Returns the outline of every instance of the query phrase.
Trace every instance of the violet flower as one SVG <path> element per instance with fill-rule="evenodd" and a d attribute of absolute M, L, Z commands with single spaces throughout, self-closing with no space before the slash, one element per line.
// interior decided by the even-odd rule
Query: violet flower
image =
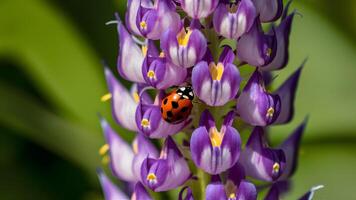
<path fill-rule="evenodd" d="M 219 0 L 180 0 L 181 6 L 183 10 L 187 13 L 187 15 L 195 19 L 205 18 L 206 17 L 213 13 L 219 2 Z"/>
<path fill-rule="evenodd" d="M 231 4 L 220 3 L 214 13 L 213 23 L 216 31 L 221 35 L 227 38 L 236 39 L 240 38 L 240 36 L 249 31 L 253 24 L 256 16 L 256 11 L 254 6 L 251 0 L 241 0 L 237 5 Z"/>
<path fill-rule="evenodd" d="M 194 66 L 197 62 L 201 60 L 206 52 L 207 44 L 206 40 L 203 34 L 197 29 L 188 29 L 182 28 L 180 32 L 176 33 L 176 32 L 170 29 L 166 31 L 161 41 L 161 47 L 164 53 L 169 60 L 175 65 L 187 68 Z"/>
<path fill-rule="evenodd" d="M 219 131 L 216 126 L 213 118 L 208 110 L 205 110 L 202 114 L 200 122 L 199 128 L 195 129 L 192 135 L 190 143 L 190 147 L 193 161 L 197 166 L 201 168 L 206 172 L 210 174 L 218 174 L 225 171 L 231 167 L 236 163 L 238 159 L 240 154 L 241 142 L 239 134 L 237 130 L 232 127 L 234 116 L 234 112 L 228 113 Z"/>
<path fill-rule="evenodd" d="M 238 98 L 236 108 L 237 112 L 242 119 L 247 123 L 254 126 L 265 126 L 271 124 L 276 120 L 279 115 L 281 108 L 281 100 L 279 95 L 275 94 L 271 94 L 266 91 L 263 80 L 262 76 L 257 69 L 252 75 L 246 85 L 244 89 Z"/>
<path fill-rule="evenodd" d="M 141 172 L 142 183 L 154 191 L 158 192 L 161 191 L 165 191 L 173 189 L 181 185 L 187 181 L 190 176 L 190 171 L 188 165 L 180 151 L 171 137 L 168 137 L 165 141 L 165 143 L 161 152 L 161 156 L 157 159 L 147 157 L 142 163 Z"/>
<path fill-rule="evenodd" d="M 229 47 L 225 47 L 223 51 L 220 56 L 218 63 L 216 65 L 215 63 L 209 53 L 208 53 L 206 57 L 206 61 L 202 61 L 196 64 L 197 65 L 193 68 L 192 77 L 192 83 L 195 93 L 202 101 L 208 105 L 213 106 L 222 106 L 234 98 L 237 94 L 239 88 L 240 82 L 240 75 L 238 70 L 236 66 L 232 63 L 235 57 L 233 51 Z"/>

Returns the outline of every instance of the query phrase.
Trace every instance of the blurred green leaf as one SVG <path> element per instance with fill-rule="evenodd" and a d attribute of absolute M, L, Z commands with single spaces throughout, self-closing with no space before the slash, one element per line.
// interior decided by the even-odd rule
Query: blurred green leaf
<path fill-rule="evenodd" d="M 83 124 L 90 128 L 99 128 L 99 124 L 96 116 L 97 111 L 103 113 L 106 109 L 99 103 L 100 96 L 106 93 L 106 88 L 102 68 L 99 60 L 92 50 L 71 24 L 67 21 L 65 17 L 47 2 L 43 0 L 2 0 L 0 4 L 0 56 L 6 56 L 11 58 L 20 66 L 22 66 L 31 79 L 40 90 L 43 96 L 53 104 L 60 114 L 70 118 Z"/>
<path fill-rule="evenodd" d="M 323 18 L 309 9 L 296 2 L 293 2 L 294 7 L 301 13 L 302 17 L 296 16 L 293 23 L 291 40 L 290 45 L 290 61 L 285 70 L 275 72 L 280 75 L 275 80 L 276 86 L 280 85 L 302 62 L 308 56 L 308 60 L 302 72 L 296 97 L 296 116 L 290 125 L 273 127 L 271 132 L 276 134 L 280 137 L 284 137 L 288 134 L 302 121 L 305 116 L 309 114 L 310 118 L 307 129 L 306 139 L 317 139 L 323 137 L 334 137 L 338 138 L 347 137 L 356 137 L 356 125 L 355 121 L 356 117 L 356 108 L 355 104 L 356 94 L 355 76 L 356 72 L 356 67 L 355 63 L 356 51 L 355 47 L 334 27 Z"/>
<path fill-rule="evenodd" d="M 293 180 L 292 191 L 284 199 L 289 200 L 287 199 L 293 200 L 299 197 L 313 186 L 320 185 L 326 186 L 315 193 L 315 199 L 331 200 L 336 199 L 356 199 L 356 193 L 353 191 L 354 187 L 354 180 L 356 179 L 356 175 L 354 172 L 354 167 L 356 164 L 356 157 L 354 156 L 355 148 L 354 144 L 325 144 L 321 145 L 308 145 L 302 146 L 297 172 L 292 179 Z"/>
<path fill-rule="evenodd" d="M 49 111 L 45 109 L 30 96 L 24 92 L 4 84 L 0 84 L 0 122 L 13 129 L 24 136 L 38 143 L 57 154 L 62 156 L 75 163 L 87 172 L 92 179 L 93 183 L 97 182 L 95 174 L 96 167 L 100 166 L 98 151 L 99 146 L 104 143 L 103 138 L 98 134 L 94 134 L 90 131 L 84 128 L 69 122 Z"/>

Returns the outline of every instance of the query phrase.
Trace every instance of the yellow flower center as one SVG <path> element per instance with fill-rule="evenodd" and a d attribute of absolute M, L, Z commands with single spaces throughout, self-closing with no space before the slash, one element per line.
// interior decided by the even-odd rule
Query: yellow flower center
<path fill-rule="evenodd" d="M 148 174 L 146 179 L 151 183 L 156 183 L 157 182 L 157 178 L 155 174 L 154 173 L 150 173 Z"/>
<path fill-rule="evenodd" d="M 163 51 L 159 53 L 161 54 L 158 56 L 162 58 L 165 57 L 165 55 Z"/>
<path fill-rule="evenodd" d="M 147 27 L 147 23 L 145 21 L 141 21 L 140 24 L 141 29 L 146 29 Z"/>
<path fill-rule="evenodd" d="M 216 66 L 215 63 L 211 62 L 209 65 L 210 73 L 213 80 L 217 80 L 220 81 L 222 77 L 224 70 L 224 65 L 221 63 L 219 62 Z"/>
<path fill-rule="evenodd" d="M 231 193 L 229 196 L 229 199 L 231 200 L 235 200 L 236 198 L 236 197 L 235 193 Z"/>
<path fill-rule="evenodd" d="M 270 107 L 267 111 L 266 116 L 269 117 L 273 117 L 275 111 L 273 107 Z"/>
<path fill-rule="evenodd" d="M 280 169 L 280 165 L 278 163 L 274 163 L 273 167 L 273 171 L 274 173 L 278 173 Z"/>
<path fill-rule="evenodd" d="M 177 37 L 178 43 L 181 46 L 187 46 L 187 45 L 189 41 L 190 36 L 192 33 L 191 29 L 190 31 L 189 29 L 186 33 L 184 29 L 183 29 L 178 35 Z"/>
<path fill-rule="evenodd" d="M 132 95 L 135 102 L 138 103 L 140 99 L 139 100 L 139 96 L 137 92 L 134 92 Z"/>
<path fill-rule="evenodd" d="M 146 128 L 150 126 L 150 123 L 148 119 L 142 119 L 141 124 L 142 127 Z"/>
<path fill-rule="evenodd" d="M 110 93 L 106 93 L 108 94 L 103 95 L 100 100 L 103 102 L 105 102 L 111 99 L 112 98 L 112 94 Z"/>
<path fill-rule="evenodd" d="M 146 56 L 147 55 L 148 47 L 146 45 L 142 45 L 144 46 L 141 46 L 141 50 L 143 55 Z"/>
<path fill-rule="evenodd" d="M 151 79 L 155 79 L 156 77 L 155 76 L 155 72 L 153 70 L 149 70 L 147 73 L 147 77 Z"/>
<path fill-rule="evenodd" d="M 272 53 L 272 49 L 270 48 L 268 48 L 266 54 L 268 56 L 270 56 Z"/>
<path fill-rule="evenodd" d="M 220 147 L 222 142 L 223 137 L 221 133 L 218 131 L 217 131 L 216 127 L 212 127 L 210 130 L 210 140 L 213 147 Z"/>

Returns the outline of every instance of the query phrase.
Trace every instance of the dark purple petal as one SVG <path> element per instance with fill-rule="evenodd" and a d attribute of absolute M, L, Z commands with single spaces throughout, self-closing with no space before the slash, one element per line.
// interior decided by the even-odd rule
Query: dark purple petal
<path fill-rule="evenodd" d="M 130 182 L 136 181 L 136 178 L 133 173 L 132 168 L 132 162 L 134 158 L 134 153 L 129 145 L 121 138 L 119 136 L 109 125 L 105 119 L 101 119 L 101 124 L 107 144 L 109 145 L 110 163 L 111 171 L 112 169 L 113 174 L 122 180 Z"/>
<path fill-rule="evenodd" d="M 140 47 L 137 45 L 120 20 L 117 14 L 118 26 L 117 26 L 119 37 L 119 53 L 117 63 L 118 70 L 121 76 L 127 80 L 140 83 L 144 83 L 145 82 L 141 72 L 142 70 L 142 65 L 144 57 L 143 53 Z"/>
<path fill-rule="evenodd" d="M 152 198 L 151 197 L 142 184 L 143 183 L 137 182 L 135 186 L 133 196 L 132 194 L 131 200 L 152 200 Z"/>
<path fill-rule="evenodd" d="M 279 95 L 273 95 L 268 93 L 265 89 L 262 77 L 260 73 L 256 70 L 251 77 L 240 95 L 238 99 L 236 108 L 239 115 L 243 120 L 245 122 L 254 126 L 266 126 L 273 123 L 279 115 L 281 107 L 281 103 Z"/>
<path fill-rule="evenodd" d="M 294 106 L 295 96 L 301 72 L 305 63 L 305 60 L 302 65 L 273 93 L 276 94 L 281 98 L 281 111 L 274 124 L 284 124 L 290 122 L 293 117 L 294 113 Z"/>
<path fill-rule="evenodd" d="M 129 93 L 126 88 L 123 87 L 118 81 L 109 69 L 110 68 L 105 68 L 105 74 L 108 87 L 112 97 L 111 103 L 112 107 L 112 113 L 116 122 L 126 129 L 133 131 L 137 131 L 138 129 L 135 122 L 135 114 L 138 103 L 135 101 L 134 96 Z M 136 94 L 138 97 L 137 93 Z"/>
<path fill-rule="evenodd" d="M 276 38 L 275 34 L 269 35 L 264 34 L 260 23 L 257 17 L 250 30 L 248 32 L 241 36 L 237 43 L 237 55 L 240 60 L 254 66 L 260 67 L 268 64 L 272 61 L 275 56 L 276 52 Z M 274 29 L 271 30 L 274 31 Z"/>
<path fill-rule="evenodd" d="M 204 18 L 211 14 L 215 9 L 217 6 L 219 1 L 217 0 L 190 0 L 192 1 L 186 0 L 181 0 L 181 6 L 183 9 L 187 14 L 189 16 L 195 19 Z"/>
<path fill-rule="evenodd" d="M 233 111 L 230 111 L 225 117 L 223 123 L 224 126 L 232 126 L 233 124 L 234 119 L 236 115 L 237 114 Z"/>
<path fill-rule="evenodd" d="M 245 180 L 245 172 L 243 166 L 239 163 L 237 162 L 235 165 L 228 170 L 227 179 L 232 181 L 236 187 L 237 186 L 241 184 L 240 183 L 244 178 Z"/>
<path fill-rule="evenodd" d="M 238 7 L 234 13 L 233 8 L 228 8 L 228 4 L 220 3 L 216 10 L 214 14 L 213 22 L 215 30 L 223 36 L 227 38 L 233 39 L 237 39 L 251 28 L 252 25 L 256 16 L 256 11 L 254 6 L 251 0 L 242 0 L 238 5 Z"/>
<path fill-rule="evenodd" d="M 288 62 L 289 58 L 289 50 L 288 52 L 289 44 L 289 40 L 291 29 L 291 27 L 295 12 L 291 13 L 293 14 L 288 15 L 286 19 L 282 20 L 278 27 L 275 28 L 276 40 L 277 45 L 276 50 L 276 54 L 272 61 L 267 65 L 263 67 L 261 67 L 261 70 L 265 71 L 278 70 L 284 68 Z"/>
<path fill-rule="evenodd" d="M 323 185 L 320 185 L 313 187 L 309 190 L 311 191 L 309 191 L 300 198 L 297 200 L 312 200 L 315 192 L 320 189 L 324 187 Z"/>
<path fill-rule="evenodd" d="M 277 20 L 281 15 L 282 14 L 283 6 L 283 1 L 281 0 L 252 0 L 255 6 L 260 19 L 263 22 L 268 22 Z"/>
<path fill-rule="evenodd" d="M 285 167 L 282 177 L 281 175 L 281 179 L 286 179 L 293 175 L 296 169 L 297 165 L 299 151 L 301 140 L 307 122 L 306 118 L 294 131 L 279 147 L 279 148 L 283 150 L 286 157 L 286 169 Z"/>
<path fill-rule="evenodd" d="M 218 178 L 217 180 L 213 180 L 210 184 L 207 185 L 205 193 L 206 199 L 207 200 L 226 200 L 228 199 L 226 195 L 225 188 L 224 186 Z"/>
<path fill-rule="evenodd" d="M 162 185 L 166 181 L 169 171 L 169 167 L 167 161 L 162 159 L 155 159 L 147 158 L 143 161 L 141 169 L 141 180 L 144 182 L 142 183 L 151 189 L 151 190 L 156 191 L 156 189 Z"/>
<path fill-rule="evenodd" d="M 234 128 L 230 126 L 227 126 L 223 138 L 221 145 L 221 161 L 220 166 L 219 166 L 217 171 L 221 171 L 218 173 L 225 171 L 235 165 L 240 155 L 241 145 L 241 141 L 239 132 Z M 223 131 L 222 129 L 221 132 Z"/>
<path fill-rule="evenodd" d="M 187 186 L 185 187 L 183 187 L 179 193 L 179 195 L 178 200 L 194 200 L 193 194 L 191 189 Z M 184 196 L 184 194 L 185 190 L 186 192 Z"/>
<path fill-rule="evenodd" d="M 225 46 L 222 51 L 219 58 L 219 62 L 223 63 L 225 65 L 229 63 L 233 63 L 235 58 L 235 55 L 231 48 L 227 46 Z"/>
<path fill-rule="evenodd" d="M 105 198 L 105 200 L 119 200 L 117 199 L 124 200 L 129 200 L 129 198 L 117 187 L 113 184 L 103 172 L 102 170 L 98 170 L 97 173 L 103 190 Z"/>
<path fill-rule="evenodd" d="M 286 163 L 286 159 L 283 150 L 279 149 L 273 149 L 266 146 L 266 142 L 263 138 L 263 129 L 260 127 L 255 127 L 250 136 L 247 142 L 246 147 L 241 156 L 241 162 L 240 162 L 243 166 L 245 170 L 247 175 L 260 180 L 267 181 L 271 182 L 276 180 L 282 175 L 285 168 Z"/>

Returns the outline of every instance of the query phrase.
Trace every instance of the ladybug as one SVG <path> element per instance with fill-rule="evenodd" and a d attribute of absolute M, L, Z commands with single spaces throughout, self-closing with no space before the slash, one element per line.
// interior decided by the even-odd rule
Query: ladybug
<path fill-rule="evenodd" d="M 172 92 L 163 99 L 161 103 L 161 113 L 162 117 L 166 122 L 174 124 L 180 123 L 188 118 L 191 112 L 193 106 L 192 101 L 194 98 L 194 94 L 192 88 L 189 86 L 184 86 L 186 87 L 181 87 L 176 90 Z"/>

